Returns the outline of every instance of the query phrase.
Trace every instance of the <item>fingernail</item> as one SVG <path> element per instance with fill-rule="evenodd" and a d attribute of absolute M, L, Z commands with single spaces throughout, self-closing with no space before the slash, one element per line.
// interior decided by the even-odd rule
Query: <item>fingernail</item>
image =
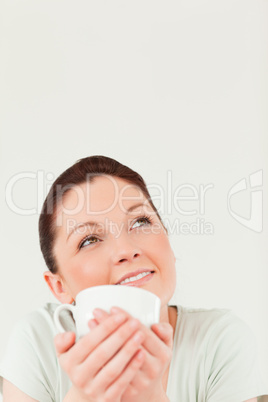
<path fill-rule="evenodd" d="M 121 310 L 119 308 L 115 307 L 111 307 L 110 311 L 111 313 L 115 313 L 115 314 L 120 312 Z"/>
<path fill-rule="evenodd" d="M 138 332 L 134 335 L 133 340 L 136 342 L 141 342 L 144 338 L 144 336 L 142 332 Z"/>
<path fill-rule="evenodd" d="M 121 313 L 116 314 L 114 318 L 115 322 L 120 323 L 118 322 L 122 322 L 124 321 L 126 317 L 125 314 L 120 312 Z"/>
<path fill-rule="evenodd" d="M 103 311 L 100 309 L 97 308 L 93 310 L 93 315 L 97 318 L 102 318 L 104 315 Z"/>
<path fill-rule="evenodd" d="M 140 350 L 139 350 L 138 354 L 136 356 L 137 360 L 141 361 L 143 359 L 144 355 L 144 353 L 142 349 Z"/>
<path fill-rule="evenodd" d="M 61 334 L 63 338 L 63 340 L 68 342 L 69 341 L 71 340 L 73 335 L 72 336 L 72 332 L 66 332 Z"/>
<path fill-rule="evenodd" d="M 89 320 L 88 325 L 90 329 L 91 329 L 95 328 L 98 324 L 97 323 L 94 319 L 90 319 L 92 320 Z"/>
<path fill-rule="evenodd" d="M 138 327 L 139 323 L 140 322 L 136 319 L 134 318 L 130 320 L 129 325 L 131 328 L 135 328 Z"/>

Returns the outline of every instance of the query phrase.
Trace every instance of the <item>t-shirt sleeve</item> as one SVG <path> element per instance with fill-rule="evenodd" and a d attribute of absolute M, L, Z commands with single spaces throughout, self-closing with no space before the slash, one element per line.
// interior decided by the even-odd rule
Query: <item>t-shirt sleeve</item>
<path fill-rule="evenodd" d="M 55 377 L 56 380 L 54 361 L 56 363 L 53 353 L 53 345 L 51 345 L 51 336 L 50 329 L 45 326 L 42 318 L 37 314 L 32 313 L 27 319 L 23 319 L 17 323 L 10 336 L 8 344 L 6 349 L 5 354 L 0 366 L 1 386 L 4 378 L 6 379 L 26 394 L 34 399 L 44 402 L 48 402 L 55 401 L 54 384 L 51 383 L 51 378 Z M 39 337 L 42 332 L 42 338 Z M 47 338 L 47 342 L 43 341 Z"/>
<path fill-rule="evenodd" d="M 206 394 L 207 396 L 206 402 L 241 402 L 262 395 L 268 394 L 268 385 L 265 387 L 261 377 L 257 357 L 257 347 L 255 337 L 250 328 L 239 318 L 229 311 L 217 322 L 208 342 L 205 367 L 207 386 Z"/>

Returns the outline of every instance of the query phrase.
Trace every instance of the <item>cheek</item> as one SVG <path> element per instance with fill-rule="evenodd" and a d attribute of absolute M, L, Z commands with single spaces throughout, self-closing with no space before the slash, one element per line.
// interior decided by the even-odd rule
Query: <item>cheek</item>
<path fill-rule="evenodd" d="M 68 276 L 69 282 L 75 284 L 84 289 L 93 286 L 97 286 L 106 283 L 107 279 L 107 271 L 105 262 L 103 257 L 101 254 L 97 256 L 90 255 L 85 251 L 80 257 L 80 258 L 73 261 L 69 268 Z"/>
<path fill-rule="evenodd" d="M 173 264 L 175 268 L 175 260 L 173 251 L 170 245 L 169 240 L 166 234 L 162 232 L 163 233 L 156 234 L 148 237 L 150 237 L 151 238 L 146 241 L 145 239 L 145 244 L 147 244 L 150 248 L 152 255 L 155 255 L 156 259 L 160 262 L 160 261 L 163 262 L 169 266 Z"/>
<path fill-rule="evenodd" d="M 170 245 L 169 240 L 166 234 L 162 232 L 161 234 L 155 235 L 155 241 L 160 249 L 168 254 L 172 252 L 171 246 Z"/>

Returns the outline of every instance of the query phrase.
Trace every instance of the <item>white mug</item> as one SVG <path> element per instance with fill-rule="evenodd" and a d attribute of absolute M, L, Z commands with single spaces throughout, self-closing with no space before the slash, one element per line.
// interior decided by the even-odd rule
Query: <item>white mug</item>
<path fill-rule="evenodd" d="M 150 328 L 152 324 L 159 322 L 161 301 L 159 297 L 148 291 L 137 287 L 131 286 L 102 285 L 89 288 L 83 290 L 77 294 L 75 305 L 65 304 L 58 306 L 54 313 L 54 321 L 59 332 L 66 332 L 60 321 L 60 315 L 61 311 L 66 310 L 70 311 L 73 315 L 76 325 L 77 337 L 80 338 L 90 331 L 88 325 L 88 321 L 94 317 L 92 312 L 95 308 L 99 308 L 109 312 L 111 307 L 115 306 L 121 308 L 135 318 L 139 319 L 141 323 Z"/>

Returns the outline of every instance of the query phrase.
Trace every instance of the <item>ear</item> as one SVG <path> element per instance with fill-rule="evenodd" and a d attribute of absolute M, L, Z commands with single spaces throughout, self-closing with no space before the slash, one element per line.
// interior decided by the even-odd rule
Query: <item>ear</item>
<path fill-rule="evenodd" d="M 64 289 L 63 285 L 63 281 L 59 274 L 54 274 L 49 271 L 45 271 L 43 275 L 46 282 L 48 286 L 53 294 L 61 303 L 65 303 L 69 304 L 73 303 L 74 300 L 70 294 Z"/>

